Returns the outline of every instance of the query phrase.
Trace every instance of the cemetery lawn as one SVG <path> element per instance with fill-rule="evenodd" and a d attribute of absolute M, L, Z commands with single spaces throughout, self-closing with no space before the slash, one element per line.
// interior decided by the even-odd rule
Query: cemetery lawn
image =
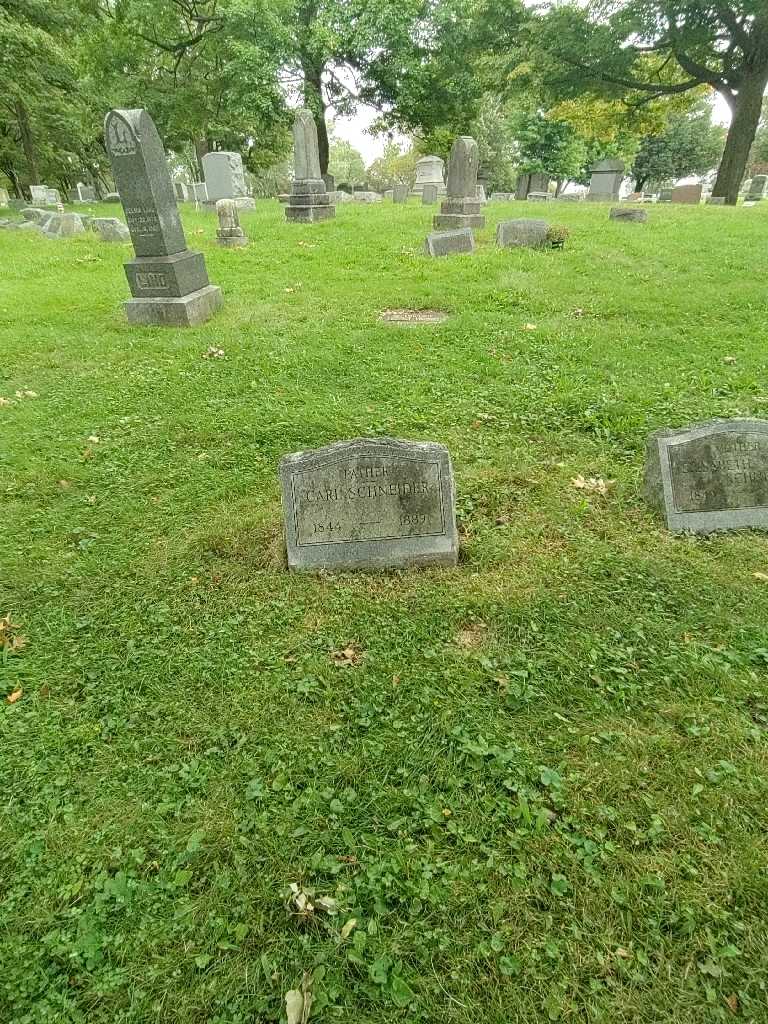
<path fill-rule="evenodd" d="M 0 1020 L 9 1024 L 247 1024 L 284 1020 L 285 994 L 306 979 L 316 996 L 310 1020 L 353 1024 L 571 1022 L 768 1021 L 768 690 L 768 537 L 752 532 L 701 539 L 672 536 L 640 497 L 646 433 L 715 416 L 765 416 L 768 409 L 768 208 L 650 207 L 647 225 L 609 222 L 607 206 L 491 204 L 475 256 L 428 261 L 420 252 L 433 210 L 414 205 L 342 206 L 331 223 L 288 226 L 276 201 L 241 216 L 252 245 L 228 252 L 214 246 L 215 216 L 184 212 L 190 246 L 202 249 L 226 307 L 209 324 L 192 329 L 129 328 L 119 303 L 129 295 L 121 264 L 132 251 L 88 236 L 54 243 L 31 233 L 0 233 L 0 482 L 4 534 L 0 552 L 0 618 L 7 615 L 0 666 L 0 869 Z M 455 464 L 463 556 L 457 569 L 316 578 L 284 571 L 277 466 L 282 454 L 360 435 L 388 435 L 446 443 Z M 499 218 L 543 215 L 572 229 L 564 252 L 496 251 L 492 239 Z M 378 322 L 383 309 L 443 308 L 451 317 L 440 325 L 401 327 Z M 292 912 L 290 883 L 307 892 L 315 911 Z"/>

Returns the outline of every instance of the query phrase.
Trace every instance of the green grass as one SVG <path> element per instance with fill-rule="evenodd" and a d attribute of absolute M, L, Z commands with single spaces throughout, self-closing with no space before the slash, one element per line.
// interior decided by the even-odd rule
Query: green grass
<path fill-rule="evenodd" d="M 652 207 L 647 225 L 608 222 L 608 207 L 560 204 L 545 214 L 573 230 L 564 252 L 496 251 L 491 239 L 498 218 L 542 214 L 518 204 L 491 205 L 475 256 L 430 261 L 420 254 L 432 211 L 416 206 L 340 207 L 335 221 L 311 227 L 287 225 L 276 201 L 241 217 L 252 244 L 245 251 L 216 248 L 214 216 L 184 213 L 190 244 L 203 250 L 226 307 L 206 326 L 189 330 L 129 328 L 119 303 L 129 294 L 121 265 L 131 248 L 0 232 L 0 397 L 0 478 L 4 534 L 0 551 L 0 616 L 10 612 L 28 644 L 0 661 L 0 696 L 22 689 L 21 699 L 0 705 L 0 1020 L 17 1024 L 251 1024 L 282 1019 L 285 992 L 313 974 L 313 1020 L 354 1024 L 578 1021 L 626 1024 L 768 1021 L 767 731 L 768 587 L 768 538 L 755 533 L 696 539 L 671 536 L 639 497 L 646 433 L 712 416 L 764 415 L 768 404 L 768 208 Z M 382 434 L 445 442 L 455 462 L 463 557 L 458 569 L 318 578 L 289 575 L 283 567 L 277 464 L 282 454 L 350 437 Z M 291 882 L 339 900 L 340 913 L 302 919 L 285 909 Z M 389 307 L 438 307 L 452 314 L 443 325 L 400 328 L 377 321 Z M 604 498 L 574 488 L 576 474 L 616 481 Z M 332 653 L 354 643 L 361 663 L 337 668 Z M 225 359 L 201 358 L 210 345 L 225 349 Z"/>

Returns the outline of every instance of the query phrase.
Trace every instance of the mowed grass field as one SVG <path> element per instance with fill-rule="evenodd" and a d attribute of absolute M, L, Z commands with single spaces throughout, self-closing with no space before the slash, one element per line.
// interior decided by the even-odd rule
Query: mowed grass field
<path fill-rule="evenodd" d="M 0 666 L 0 1020 L 9 1024 L 249 1024 L 285 1020 L 285 993 L 304 984 L 315 995 L 310 1020 L 354 1023 L 768 1022 L 768 537 L 751 532 L 700 539 L 670 535 L 640 496 L 646 434 L 710 417 L 768 416 L 768 208 L 651 207 L 647 225 L 609 222 L 607 205 L 490 204 L 476 255 L 429 261 L 421 252 L 433 210 L 415 205 L 341 206 L 333 223 L 289 226 L 277 201 L 241 216 L 251 246 L 228 252 L 215 246 L 215 216 L 183 210 L 190 246 L 203 250 L 226 307 L 208 324 L 191 330 L 129 327 L 120 304 L 129 294 L 121 264 L 133 250 L 100 243 L 94 234 L 58 243 L 29 233 L 0 232 L 0 501 L 0 618 L 10 614 Z M 361 435 L 437 440 L 449 446 L 456 474 L 462 553 L 457 569 L 313 577 L 285 572 L 277 466 L 282 454 Z M 540 215 L 572 229 L 564 252 L 498 251 L 492 241 L 497 220 Z M 397 307 L 445 309 L 451 316 L 440 325 L 401 327 L 379 322 L 381 311 Z M 573 486 L 577 476 L 605 480 L 605 493 Z M 314 909 L 297 912 L 293 882 Z"/>

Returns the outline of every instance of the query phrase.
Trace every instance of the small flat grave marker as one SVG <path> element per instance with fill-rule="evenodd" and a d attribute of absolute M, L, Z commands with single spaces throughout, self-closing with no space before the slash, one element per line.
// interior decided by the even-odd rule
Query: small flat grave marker
<path fill-rule="evenodd" d="M 458 551 L 453 474 L 448 450 L 441 444 L 383 438 L 360 438 L 285 456 L 280 465 L 285 531 L 289 570 L 301 571 L 370 569 L 434 565 L 453 566 L 457 563 Z"/>
<path fill-rule="evenodd" d="M 448 319 L 448 314 L 441 310 L 427 309 L 392 309 L 383 311 L 380 316 L 380 320 L 388 323 L 411 324 L 438 323 L 443 322 Z"/>
<path fill-rule="evenodd" d="M 649 435 L 647 446 L 645 487 L 646 498 L 666 516 L 668 528 L 676 532 L 687 531 L 699 533 L 746 528 L 768 529 L 768 420 L 735 419 L 731 420 L 713 420 L 676 430 L 664 429 Z"/>

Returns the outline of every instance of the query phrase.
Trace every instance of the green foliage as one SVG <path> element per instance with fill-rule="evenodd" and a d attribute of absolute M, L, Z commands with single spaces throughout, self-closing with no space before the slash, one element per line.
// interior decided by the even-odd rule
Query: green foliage
<path fill-rule="evenodd" d="M 356 185 L 364 183 L 366 179 L 366 170 L 364 161 L 360 153 L 348 141 L 339 139 L 331 139 L 329 171 L 334 175 L 337 183 L 345 182 L 351 185 Z"/>
<path fill-rule="evenodd" d="M 768 544 L 757 533 L 674 538 L 640 497 L 645 438 L 649 430 L 714 417 L 765 416 L 765 241 L 768 208 L 655 207 L 639 231 L 608 220 L 605 205 L 562 204 L 556 218 L 572 230 L 565 250 L 497 250 L 492 237 L 509 204 L 489 204 L 474 256 L 430 261 L 421 254 L 434 207 L 346 204 L 324 225 L 288 225 L 278 202 L 260 202 L 240 219 L 253 245 L 233 252 L 215 245 L 216 217 L 183 209 L 185 226 L 227 299 L 217 318 L 196 329 L 130 328 L 122 312 L 128 246 L 104 246 L 91 234 L 54 243 L 32 233 L 3 232 L 0 395 L 3 543 L 0 547 L 0 619 L 10 612 L 27 646 L 0 652 L 0 786 L 2 790 L 0 1020 L 14 1024 L 264 1024 L 281 1020 L 286 992 L 307 980 L 316 996 L 309 1024 L 457 1024 L 570 1021 L 688 1024 L 764 1021 L 768 950 L 765 838 L 768 827 Z M 312 577 L 285 572 L 277 465 L 284 453 L 364 434 L 444 441 L 455 466 L 463 558 L 456 569 Z M 338 901 L 338 914 L 299 916 L 286 903 L 292 881 Z M 397 327 L 378 320 L 391 307 L 447 309 L 442 325 Z M 577 475 L 614 481 L 602 496 L 573 486 Z M 332 655 L 354 642 L 361 662 L 338 668 Z M 224 349 L 223 359 L 201 358 L 210 345 Z"/>
<path fill-rule="evenodd" d="M 713 124 L 711 118 L 711 104 L 701 103 L 690 113 L 673 116 L 666 127 L 661 133 L 644 138 L 631 170 L 640 191 L 647 182 L 659 183 L 693 174 L 703 174 L 716 166 L 722 151 L 726 131 L 721 126 Z"/>
<path fill-rule="evenodd" d="M 415 164 L 421 154 L 413 147 L 403 151 L 399 145 L 391 141 L 386 144 L 382 156 L 374 160 L 369 167 L 367 173 L 367 179 L 372 188 L 379 191 L 383 191 L 390 188 L 397 183 L 405 183 L 412 184 L 415 180 Z"/>
<path fill-rule="evenodd" d="M 567 180 L 576 177 L 584 165 L 587 146 L 568 122 L 551 118 L 536 110 L 532 113 L 522 112 L 517 116 L 514 123 L 519 152 L 518 159 L 520 170 L 525 173 L 548 173 L 551 177 Z"/>

